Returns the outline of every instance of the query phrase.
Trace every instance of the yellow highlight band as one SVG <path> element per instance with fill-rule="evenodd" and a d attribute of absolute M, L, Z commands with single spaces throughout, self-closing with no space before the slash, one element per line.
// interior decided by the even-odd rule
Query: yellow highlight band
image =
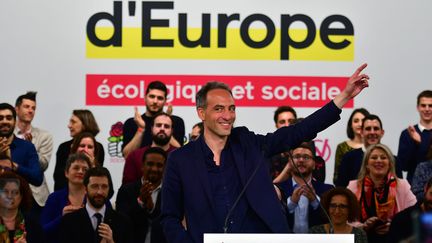
<path fill-rule="evenodd" d="M 87 37 L 86 44 L 86 57 L 96 59 L 189 59 L 212 60 L 281 60 L 281 33 L 280 29 L 276 29 L 275 37 L 268 46 L 261 48 L 253 48 L 244 43 L 240 35 L 240 29 L 228 28 L 226 36 L 226 47 L 218 47 L 218 43 L 217 28 L 212 28 L 210 32 L 210 47 L 204 47 L 200 46 L 191 48 L 183 46 L 178 40 L 178 28 L 152 28 L 151 39 L 170 39 L 174 41 L 174 47 L 154 47 L 142 46 L 142 29 L 137 27 L 126 27 L 122 29 L 122 46 L 118 47 L 111 46 L 107 47 L 99 47 L 90 42 Z M 344 35 L 330 36 L 331 41 L 338 42 L 345 40 L 351 42 L 346 48 L 338 50 L 331 49 L 325 46 L 321 41 L 319 31 L 317 31 L 315 39 L 311 45 L 302 49 L 297 49 L 289 46 L 289 60 L 304 61 L 354 61 L 354 35 Z M 113 27 L 96 27 L 96 34 L 100 39 L 105 40 L 110 38 L 114 32 Z M 253 40 L 258 42 L 264 39 L 267 34 L 267 29 L 249 29 L 249 35 Z M 289 29 L 289 36 L 294 40 L 299 42 L 305 39 L 308 30 L 296 29 Z M 188 39 L 193 41 L 198 39 L 202 32 L 200 28 L 188 28 Z"/>

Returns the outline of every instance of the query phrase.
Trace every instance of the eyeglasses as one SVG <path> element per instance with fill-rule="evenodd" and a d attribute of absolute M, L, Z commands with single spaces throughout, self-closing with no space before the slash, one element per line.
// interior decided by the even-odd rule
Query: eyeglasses
<path fill-rule="evenodd" d="M 294 156 L 293 154 L 293 159 L 296 160 L 304 159 L 302 160 L 304 161 L 308 161 L 312 159 L 312 156 L 305 154 L 295 154 Z"/>
<path fill-rule="evenodd" d="M 348 205 L 343 204 L 339 204 L 331 203 L 329 206 L 329 208 L 334 210 L 338 208 L 338 209 L 343 210 L 344 210 L 348 209 Z"/>

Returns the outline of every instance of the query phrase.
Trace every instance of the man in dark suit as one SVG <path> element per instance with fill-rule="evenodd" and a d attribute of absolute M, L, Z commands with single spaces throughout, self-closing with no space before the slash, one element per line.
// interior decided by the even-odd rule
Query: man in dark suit
<path fill-rule="evenodd" d="M 230 89 L 226 84 L 215 82 L 206 83 L 197 94 L 196 99 L 197 114 L 204 123 L 204 134 L 196 140 L 172 152 L 168 160 L 163 180 L 162 195 L 162 223 L 166 237 L 169 242 L 203 242 L 203 233 L 219 233 L 223 232 L 236 233 L 284 233 L 289 231 L 288 225 L 270 177 L 268 164 L 262 164 L 271 156 L 299 145 L 301 142 L 313 139 L 318 133 L 337 121 L 343 105 L 368 86 L 368 76 L 360 73 L 366 67 L 365 63 L 351 76 L 344 90 L 325 106 L 305 119 L 300 123 L 279 129 L 274 134 L 257 135 L 244 127 L 233 128 L 236 114 L 235 109 L 234 99 Z M 187 223 L 185 228 L 182 223 L 183 217 Z"/>
<path fill-rule="evenodd" d="M 83 180 L 87 193 L 86 197 L 87 201 L 84 207 L 72 213 L 67 214 L 63 216 L 60 225 L 60 242 L 65 243 L 114 243 L 127 243 L 131 242 L 131 226 L 128 218 L 114 211 L 111 207 L 107 207 L 106 203 L 113 193 L 113 187 L 111 177 L 109 171 L 103 167 L 95 167 L 88 170 Z"/>
<path fill-rule="evenodd" d="M 278 185 L 282 192 L 282 200 L 287 203 L 288 212 L 287 213 L 289 226 L 292 228 L 294 233 L 308 233 L 310 227 L 324 223 L 321 219 L 321 215 L 320 198 L 322 194 L 335 187 L 333 185 L 322 183 L 313 178 L 313 172 L 315 168 L 315 158 L 311 145 L 307 143 L 303 143 L 298 147 L 292 150 L 292 156 L 287 165 L 288 170 L 282 170 L 285 174 L 289 173 L 293 176 L 278 184 Z M 293 163 L 297 166 L 295 167 L 291 164 Z"/>
<path fill-rule="evenodd" d="M 162 243 L 166 242 L 160 222 L 160 210 L 161 198 L 160 193 L 162 177 L 167 157 L 167 153 L 161 147 L 151 147 L 144 152 L 141 169 L 143 177 L 135 182 L 122 185 L 117 195 L 116 205 L 117 211 L 126 215 L 131 219 L 133 227 L 133 242 L 148 243 Z"/>

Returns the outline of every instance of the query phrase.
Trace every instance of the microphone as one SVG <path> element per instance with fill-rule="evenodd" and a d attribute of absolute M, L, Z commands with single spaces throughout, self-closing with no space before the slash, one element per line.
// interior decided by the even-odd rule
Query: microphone
<path fill-rule="evenodd" d="M 291 160 L 291 162 L 294 168 L 302 180 L 310 191 L 314 191 L 313 190 L 299 170 L 299 169 L 293 160 L 293 156 L 291 150 L 288 150 L 289 159 L 288 163 L 290 163 Z M 324 213 L 325 217 L 328 219 L 329 225 L 329 233 L 332 234 L 334 233 L 334 226 L 332 221 L 330 217 L 325 209 L 321 203 L 320 199 L 319 201 L 315 192 L 314 195 L 315 200 L 317 200 L 321 209 Z"/>
<path fill-rule="evenodd" d="M 266 149 L 266 145 L 264 143 L 261 151 L 262 151 L 263 155 L 264 155 L 262 160 L 258 162 L 258 163 L 256 167 L 244 186 L 243 188 L 234 202 L 233 205 L 228 212 L 226 216 L 224 221 L 223 232 L 226 233 L 227 233 L 228 229 L 228 222 L 229 218 L 233 212 L 239 202 L 241 198 L 244 194 L 247 188 L 252 180 L 255 176 L 258 170 L 262 163 L 262 161 L 266 159 L 265 153 Z"/>

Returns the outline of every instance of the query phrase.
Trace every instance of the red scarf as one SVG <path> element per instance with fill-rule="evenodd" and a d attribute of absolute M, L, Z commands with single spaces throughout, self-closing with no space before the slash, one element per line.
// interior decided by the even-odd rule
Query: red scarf
<path fill-rule="evenodd" d="M 389 173 L 387 177 L 382 181 L 380 185 L 376 186 L 370 177 L 366 176 L 363 181 L 363 183 L 360 201 L 361 206 L 362 210 L 362 220 L 363 222 L 370 217 L 375 216 L 385 221 L 392 219 L 397 210 L 396 203 L 396 187 L 397 185 L 395 176 Z"/>

